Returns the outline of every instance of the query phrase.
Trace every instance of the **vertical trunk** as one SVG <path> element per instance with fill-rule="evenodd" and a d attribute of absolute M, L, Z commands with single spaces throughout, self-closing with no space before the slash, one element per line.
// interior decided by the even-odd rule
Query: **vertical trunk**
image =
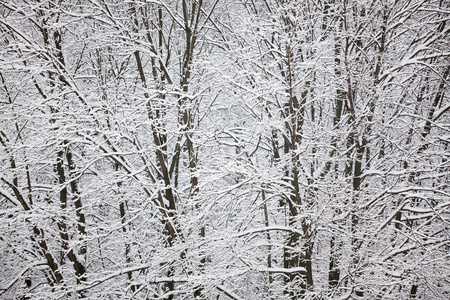
<path fill-rule="evenodd" d="M 418 286 L 414 284 L 415 285 L 412 285 L 410 292 L 410 298 L 413 299 L 411 298 L 416 298 L 417 296 L 417 292 Z"/>
<path fill-rule="evenodd" d="M 346 98 L 346 95 L 340 83 L 342 74 L 341 69 L 341 53 L 342 48 L 340 36 L 337 34 L 343 29 L 342 20 L 339 16 L 337 23 L 337 31 L 335 32 L 334 43 L 334 71 L 336 86 L 335 106 L 333 122 L 334 130 L 338 130 L 341 125 L 341 118 L 343 114 L 344 102 Z M 330 252 L 328 276 L 329 278 L 328 283 L 330 288 L 336 287 L 340 279 L 340 272 L 339 259 L 340 245 L 335 235 L 332 235 L 330 242 Z M 334 158 L 337 147 L 337 138 L 334 134 L 331 139 L 331 143 L 332 149 L 330 154 L 330 158 Z M 333 163 L 330 160 L 325 167 L 325 173 L 328 173 Z M 325 13 L 326 18 L 328 18 L 328 10 L 331 4 L 335 4 L 333 0 L 326 8 Z M 338 163 L 334 163 L 334 170 L 335 174 L 338 174 Z M 331 9 L 331 13 L 336 13 L 337 7 Z M 335 210 L 335 214 L 340 214 L 340 209 Z M 344 174 L 347 176 L 350 174 Z"/>
<path fill-rule="evenodd" d="M 122 231 L 125 237 L 127 235 L 126 218 L 126 200 L 124 199 L 120 202 L 119 207 L 119 212 L 121 220 L 122 227 Z M 127 265 L 128 267 L 132 260 L 131 261 L 130 252 L 130 244 L 127 242 L 125 242 L 125 259 L 126 267 Z M 128 280 L 131 283 L 133 278 L 132 273 L 134 273 L 130 271 L 126 273 Z M 114 168 L 116 172 L 120 169 L 119 165 L 116 161 Z M 136 286 L 131 284 L 131 287 L 132 292 L 135 292 L 136 288 Z M 116 186 L 120 189 L 122 185 L 122 182 L 118 182 Z"/>
<path fill-rule="evenodd" d="M 182 65 L 181 88 L 184 94 L 188 93 L 195 46 L 196 46 L 199 22 L 203 7 L 203 1 L 193 1 L 190 9 L 186 0 L 182 0 L 182 7 L 184 26 L 184 30 L 186 42 Z M 188 163 L 190 175 L 190 197 L 196 197 L 199 191 L 197 172 L 197 152 L 194 145 L 193 136 L 193 130 L 195 127 L 195 116 L 196 116 L 194 100 L 183 95 L 179 100 L 179 121 L 184 129 L 184 134 L 186 146 L 188 154 Z M 194 291 L 194 298 L 201 298 L 203 293 L 203 287 L 199 286 Z M 200 228 L 199 233 L 200 237 L 204 238 L 206 234 L 204 225 L 200 223 Z M 206 262 L 204 255 L 200 254 L 202 256 L 199 267 L 202 271 Z M 197 203 L 195 207 L 198 211 L 200 208 L 200 204 Z M 179 153 L 181 150 L 179 147 L 177 155 L 179 161 Z"/>
<path fill-rule="evenodd" d="M 57 162 L 55 168 L 58 175 L 58 181 L 61 188 L 59 193 L 61 210 L 63 214 L 60 219 L 58 223 L 58 227 L 60 232 L 61 242 L 61 246 L 63 250 L 73 265 L 78 283 L 86 280 L 85 275 L 86 270 L 84 265 L 82 264 L 77 256 L 69 245 L 70 239 L 69 241 L 68 228 L 66 214 L 68 203 L 68 197 L 67 180 L 65 175 L 64 162 L 64 152 L 69 150 L 67 145 L 67 141 L 64 141 L 65 149 L 58 151 L 57 156 Z M 80 297 L 84 298 L 83 292 L 79 293 Z"/>
<path fill-rule="evenodd" d="M 291 189 L 288 199 L 289 214 L 288 219 L 289 226 L 294 228 L 298 226 L 300 222 L 303 234 L 302 238 L 299 233 L 290 233 L 285 250 L 284 257 L 284 267 L 289 268 L 302 267 L 306 269 L 306 274 L 302 275 L 299 273 L 291 273 L 285 278 L 286 284 L 300 280 L 300 293 L 293 291 L 289 292 L 291 300 L 301 298 L 305 295 L 307 290 L 313 290 L 312 259 L 313 239 L 309 222 L 305 217 L 298 221 L 299 210 L 303 207 L 307 206 L 311 203 L 305 203 L 310 199 L 302 199 L 300 193 L 300 169 L 299 171 L 300 163 L 296 151 L 302 142 L 306 100 L 309 93 L 310 82 L 306 81 L 304 90 L 301 94 L 301 100 L 300 102 L 294 92 L 293 63 L 294 56 L 290 45 L 286 44 L 286 71 L 282 72 L 288 86 L 287 91 L 289 97 L 289 101 L 286 107 L 286 115 L 290 117 L 286 125 L 287 129 L 290 134 L 290 139 L 285 142 L 285 152 L 291 156 L 290 165 L 290 170 L 286 171 L 288 176 L 292 178 L 290 181 Z M 294 249 L 301 247 L 299 254 Z M 298 244 L 303 241 L 303 245 Z"/>
<path fill-rule="evenodd" d="M 266 200 L 266 198 L 264 188 L 261 191 L 262 199 L 263 203 L 264 219 L 265 226 L 268 227 L 270 226 L 269 219 L 268 210 Z M 271 236 L 268 230 L 266 234 L 267 241 L 269 245 L 268 246 L 267 253 L 268 251 L 267 258 L 267 266 L 269 269 L 272 268 L 272 255 Z M 273 282 L 273 278 L 271 273 L 269 271 L 268 275 L 269 291 L 270 299 L 272 299 L 271 287 Z"/>

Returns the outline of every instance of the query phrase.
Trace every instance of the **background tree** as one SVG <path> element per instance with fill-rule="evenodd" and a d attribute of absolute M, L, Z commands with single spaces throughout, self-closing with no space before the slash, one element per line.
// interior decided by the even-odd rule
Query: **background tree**
<path fill-rule="evenodd" d="M 306 0 L 176 1 L 55 1 L 3 1 L 0 5 L 0 151 L 1 263 L 0 296 L 10 298 L 211 299 L 409 298 L 440 299 L 448 297 L 449 200 L 448 98 L 449 60 L 448 5 L 442 1 L 310 1 Z"/>

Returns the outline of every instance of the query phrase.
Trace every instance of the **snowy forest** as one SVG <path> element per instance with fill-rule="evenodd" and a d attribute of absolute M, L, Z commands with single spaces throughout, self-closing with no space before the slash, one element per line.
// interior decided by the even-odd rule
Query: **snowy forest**
<path fill-rule="evenodd" d="M 0 0 L 0 299 L 210 299 L 225 300 L 266 299 L 450 299 L 450 2 L 443 0 Z"/>

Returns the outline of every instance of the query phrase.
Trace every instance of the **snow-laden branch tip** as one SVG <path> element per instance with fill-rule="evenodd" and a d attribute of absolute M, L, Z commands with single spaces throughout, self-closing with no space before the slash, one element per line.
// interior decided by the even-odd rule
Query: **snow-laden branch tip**
<path fill-rule="evenodd" d="M 39 261 L 32 263 L 26 267 L 21 270 L 5 287 L 0 288 L 0 295 L 1 295 L 6 292 L 13 287 L 16 282 L 23 277 L 24 274 L 34 267 L 42 265 L 46 265 L 46 262 L 44 261 Z"/>

